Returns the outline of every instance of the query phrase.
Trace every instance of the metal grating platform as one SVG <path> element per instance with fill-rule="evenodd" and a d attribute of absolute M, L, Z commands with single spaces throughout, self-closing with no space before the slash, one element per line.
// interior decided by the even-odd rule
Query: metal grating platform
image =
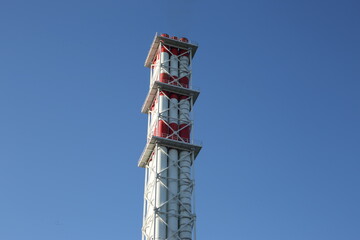
<path fill-rule="evenodd" d="M 156 97 L 157 91 L 160 87 L 161 90 L 167 91 L 178 94 L 188 96 L 192 96 L 193 98 L 193 105 L 201 92 L 194 90 L 177 86 L 157 81 L 154 81 L 150 87 L 148 94 L 142 107 L 142 108 L 141 112 L 146 114 L 149 110 L 154 99 Z"/>
<path fill-rule="evenodd" d="M 140 158 L 138 162 L 138 167 L 145 167 L 154 149 L 156 144 L 157 144 L 171 148 L 173 148 L 188 151 L 193 151 L 194 153 L 194 159 L 196 158 L 202 147 L 202 146 L 194 144 L 187 143 L 175 140 L 160 137 L 154 136 L 153 135 L 149 141 L 148 141 Z"/>
<path fill-rule="evenodd" d="M 161 41 L 162 41 L 167 45 L 185 49 L 190 49 L 192 54 L 192 57 L 194 57 L 198 47 L 197 45 L 191 43 L 187 43 L 161 36 L 156 34 L 152 44 L 151 45 L 148 55 L 145 62 L 145 67 L 150 67 L 152 63 L 152 61 L 158 49 L 160 42 Z"/>

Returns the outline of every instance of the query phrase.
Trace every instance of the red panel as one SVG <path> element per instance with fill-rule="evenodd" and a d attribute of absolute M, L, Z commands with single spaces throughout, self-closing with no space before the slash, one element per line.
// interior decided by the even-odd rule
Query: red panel
<path fill-rule="evenodd" d="M 169 126 L 170 124 L 169 135 L 170 135 L 174 133 L 174 134 L 175 135 L 173 135 L 170 137 L 169 138 L 174 140 L 178 140 L 178 137 L 175 133 L 176 132 L 178 131 L 178 124 L 176 123 L 170 123 Z"/>
<path fill-rule="evenodd" d="M 183 77 L 179 80 L 179 84 L 180 83 L 182 87 L 187 88 L 189 88 L 189 78 L 187 77 Z"/>
<path fill-rule="evenodd" d="M 164 83 L 168 83 L 170 78 L 170 76 L 166 73 L 160 73 L 159 81 Z"/>
<path fill-rule="evenodd" d="M 159 127 L 157 136 L 163 137 L 167 137 L 169 132 L 169 128 L 163 120 L 159 120 L 159 125 L 158 125 Z"/>
<path fill-rule="evenodd" d="M 190 126 L 184 127 L 188 124 L 180 124 L 179 128 L 181 129 L 179 134 L 182 139 L 186 142 L 190 142 Z M 182 129 L 183 127 L 185 129 Z"/>

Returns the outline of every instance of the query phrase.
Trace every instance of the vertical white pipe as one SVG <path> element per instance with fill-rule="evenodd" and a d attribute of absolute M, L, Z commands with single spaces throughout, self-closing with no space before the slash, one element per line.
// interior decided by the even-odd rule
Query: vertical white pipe
<path fill-rule="evenodd" d="M 187 99 L 181 99 L 179 103 L 179 114 L 180 124 L 185 124 L 189 123 L 190 119 L 190 101 Z"/>
<path fill-rule="evenodd" d="M 166 238 L 166 232 L 167 212 L 167 203 L 166 205 L 167 197 L 167 188 L 166 190 L 167 182 L 167 148 L 163 146 L 158 146 L 157 148 L 158 154 L 156 172 L 157 172 L 156 191 L 156 202 L 157 214 L 155 222 L 155 239 L 160 239 L 162 240 Z"/>
<path fill-rule="evenodd" d="M 178 185 L 178 149 L 169 149 L 169 162 L 168 175 L 169 173 L 168 184 L 169 192 L 168 197 L 169 201 L 168 206 L 168 225 L 167 234 L 168 240 L 178 240 L 178 232 L 179 212 Z M 175 94 L 170 94 L 169 111 L 169 124 L 171 128 L 169 132 L 172 139 L 177 140 L 178 120 L 178 96 Z M 179 50 L 176 48 L 171 49 L 170 65 L 170 69 L 171 81 L 177 80 L 179 74 L 178 61 L 177 55 Z M 176 85 L 177 83 L 173 82 L 172 84 Z"/>
<path fill-rule="evenodd" d="M 193 214 L 196 213 L 196 201 L 195 196 L 196 198 L 195 191 L 195 185 L 194 180 L 196 179 L 195 174 L 195 169 L 194 164 L 193 164 L 195 159 L 194 158 L 194 151 L 193 153 L 192 151 L 191 156 L 192 174 L 191 172 L 192 176 L 193 185 L 192 192 L 192 212 Z M 193 239 L 196 240 L 196 221 L 194 221 L 193 226 L 192 232 L 193 234 Z M 196 220 L 195 218 L 194 220 Z"/>
<path fill-rule="evenodd" d="M 180 82 L 185 88 L 189 88 L 189 65 L 190 63 L 189 58 L 187 54 L 182 54 L 184 55 L 180 55 L 179 60 L 179 76 Z M 184 52 L 184 50 L 180 51 L 183 52 Z"/>
<path fill-rule="evenodd" d="M 160 73 L 164 73 L 169 74 L 169 54 L 166 50 L 165 52 L 161 52 L 161 59 L 162 67 Z"/>
<path fill-rule="evenodd" d="M 157 96 L 154 100 L 154 104 L 151 108 L 151 120 L 150 124 L 151 126 L 150 131 L 149 129 L 151 135 L 156 135 L 157 125 L 158 125 L 159 105 L 158 107 L 159 92 L 157 92 Z"/>
<path fill-rule="evenodd" d="M 169 80 L 173 83 L 170 84 L 177 85 L 177 81 L 179 74 L 179 63 L 177 55 L 178 53 L 178 49 L 172 48 L 171 50 L 170 63 L 170 73 L 171 79 Z"/>
<path fill-rule="evenodd" d="M 179 158 L 179 167 L 180 171 L 179 176 L 180 205 L 179 233 L 180 239 L 185 240 L 192 240 L 192 210 L 191 206 L 192 196 L 192 185 L 191 168 L 192 160 L 191 162 L 190 152 L 186 151 L 180 151 Z M 190 142 L 190 126 L 186 126 L 190 121 L 190 101 L 184 97 L 182 97 L 179 102 L 179 121 L 180 135 L 185 142 Z M 183 50 L 181 50 L 182 55 L 179 58 L 179 72 L 180 82 L 183 87 L 189 88 L 189 66 L 190 62 L 189 55 Z"/>
<path fill-rule="evenodd" d="M 163 82 L 167 83 L 169 79 L 169 69 L 170 63 L 169 58 L 169 53 L 166 45 L 161 45 L 160 56 L 160 61 L 161 65 L 160 72 L 160 81 Z"/>
<path fill-rule="evenodd" d="M 180 61 L 179 67 L 180 69 L 180 78 L 181 78 L 185 76 L 189 73 L 189 71 L 188 67 L 190 62 L 189 61 L 189 57 L 185 55 L 181 55 L 179 59 Z"/>
<path fill-rule="evenodd" d="M 191 222 L 192 218 L 191 202 L 192 194 L 192 189 L 191 166 L 191 161 L 190 152 L 186 151 L 180 151 L 179 161 L 180 171 L 179 177 L 180 199 L 181 204 L 180 207 L 180 211 L 179 228 L 181 229 L 179 235 L 182 240 L 191 240 L 192 236 L 192 226 Z"/>
<path fill-rule="evenodd" d="M 159 136 L 162 137 L 167 137 L 168 132 L 168 128 L 166 124 L 162 123 L 160 123 L 161 120 L 165 122 L 168 122 L 169 106 L 169 101 L 166 95 L 164 94 L 160 94 L 159 99 L 159 113 L 161 116 L 159 119 Z M 160 125 L 162 125 L 161 128 L 160 130 Z"/>
<path fill-rule="evenodd" d="M 161 69 L 161 74 L 160 81 L 165 82 L 163 81 L 167 82 L 168 80 L 169 64 L 170 66 L 169 59 L 169 53 L 163 44 L 160 48 L 160 61 L 162 66 Z M 165 92 L 161 92 L 159 98 L 159 111 L 162 116 L 162 118 L 164 122 L 168 122 L 168 113 L 169 101 L 165 94 Z M 160 137 L 167 137 L 168 129 L 166 124 L 161 124 L 159 134 Z"/>
<path fill-rule="evenodd" d="M 181 99 L 179 102 L 179 129 L 181 129 L 179 132 L 180 136 L 184 142 L 190 142 L 190 124 L 189 126 L 190 120 L 190 102 L 186 97 L 185 99 Z"/>
<path fill-rule="evenodd" d="M 169 134 L 171 134 L 171 139 L 177 140 L 178 138 L 178 126 L 179 122 L 178 105 L 178 101 L 177 96 L 176 94 L 172 94 L 170 95 L 169 108 L 169 123 L 171 130 L 170 128 Z"/>
<path fill-rule="evenodd" d="M 168 175 L 167 171 L 168 165 L 167 152 L 167 148 L 163 146 L 157 146 L 157 154 L 156 171 L 157 175 L 156 186 L 156 198 L 155 202 L 157 214 L 155 220 L 155 228 L 154 239 L 165 240 L 167 232 L 167 190 L 167 179 Z M 169 102 L 167 96 L 163 93 L 159 93 L 158 89 L 158 116 L 160 117 L 158 120 L 158 136 L 163 137 L 167 137 L 168 129 L 167 125 L 163 122 L 168 122 Z M 163 50 L 161 46 L 160 57 L 160 62 L 162 66 L 160 70 L 160 77 L 160 81 L 164 81 L 161 78 L 165 78 L 165 81 L 169 70 L 169 53 Z"/>
<path fill-rule="evenodd" d="M 170 58 L 170 72 L 171 76 L 178 77 L 178 59 L 176 55 L 172 54 Z"/>
<path fill-rule="evenodd" d="M 170 149 L 169 152 L 169 168 L 168 189 L 169 187 L 168 196 L 169 201 L 168 206 L 168 230 L 167 228 L 168 236 L 167 240 L 177 240 L 178 238 L 178 234 L 176 233 L 178 230 L 178 217 L 179 213 L 178 190 L 178 150 L 174 149 Z"/>
<path fill-rule="evenodd" d="M 148 114 L 147 118 L 148 117 L 147 121 L 148 119 L 147 137 L 147 141 L 149 138 L 149 137 L 151 129 L 151 114 Z"/>
<path fill-rule="evenodd" d="M 158 53 L 156 57 L 156 59 L 154 63 L 154 67 L 152 77 L 150 80 L 150 88 L 152 84 L 155 81 L 159 81 L 160 71 L 160 54 Z M 158 51 L 160 52 L 160 45 Z"/>

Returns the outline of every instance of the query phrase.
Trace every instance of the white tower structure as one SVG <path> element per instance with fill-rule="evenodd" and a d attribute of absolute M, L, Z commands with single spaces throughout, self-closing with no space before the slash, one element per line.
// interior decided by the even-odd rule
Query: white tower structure
<path fill-rule="evenodd" d="M 145 66 L 150 68 L 150 88 L 142 109 L 142 113 L 148 114 L 148 128 L 146 145 L 138 163 L 139 167 L 145 168 L 144 210 L 143 215 L 142 240 L 196 240 L 195 224 L 194 183 L 194 161 L 202 147 L 194 142 L 191 136 L 191 131 L 193 124 L 191 113 L 199 92 L 191 88 L 191 63 L 198 46 L 191 43 L 185 38 L 170 37 L 166 34 L 156 34 L 145 62 Z"/>

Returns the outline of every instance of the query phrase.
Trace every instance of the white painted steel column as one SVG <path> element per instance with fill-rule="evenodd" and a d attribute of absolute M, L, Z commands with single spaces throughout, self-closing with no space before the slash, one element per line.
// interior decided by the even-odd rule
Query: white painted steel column
<path fill-rule="evenodd" d="M 178 78 L 178 61 L 177 54 L 174 54 L 174 53 L 176 49 L 176 53 L 178 49 L 172 48 L 172 54 L 170 60 L 170 73 L 172 77 L 177 78 Z M 175 49 L 174 51 L 173 49 Z"/>
<path fill-rule="evenodd" d="M 168 196 L 169 201 L 168 206 L 168 240 L 178 240 L 178 233 L 177 235 L 178 227 L 179 204 L 178 193 L 178 149 L 169 149 L 169 165 L 168 172 L 169 176 L 168 181 L 168 189 L 169 187 Z M 176 134 L 178 127 L 178 102 L 176 94 L 171 94 L 170 98 L 169 121 L 171 129 L 170 130 L 170 134 Z M 176 135 L 172 135 L 170 138 L 177 140 Z"/>
<path fill-rule="evenodd" d="M 179 66 L 180 70 L 180 77 L 179 75 L 180 82 L 183 87 L 188 88 L 189 86 L 189 76 L 188 78 L 189 69 L 188 71 L 189 60 L 188 56 L 183 55 L 181 56 L 180 57 L 180 62 Z"/>
<path fill-rule="evenodd" d="M 178 95 L 174 93 L 170 93 L 170 103 L 169 116 L 170 114 L 169 124 L 172 129 L 172 131 L 170 131 L 170 134 L 174 134 L 171 139 L 177 140 L 178 139 L 176 134 L 173 133 L 178 130 Z M 178 48 L 172 47 L 171 46 L 171 50 L 172 56 L 171 54 L 170 68 L 170 72 L 172 79 L 173 80 L 177 80 L 177 79 L 179 75 L 179 68 L 178 63 L 179 65 L 177 54 L 178 56 Z M 172 85 L 177 85 L 177 83 L 173 81 Z M 177 37 L 171 37 L 176 40 L 177 40 Z"/>
<path fill-rule="evenodd" d="M 187 96 L 180 96 L 179 107 L 179 134 L 182 139 L 182 141 L 189 142 L 190 142 L 190 102 Z"/>
<path fill-rule="evenodd" d="M 178 48 L 175 47 L 171 47 L 170 49 L 171 53 L 170 60 L 170 74 L 171 78 L 170 81 L 172 85 L 178 85 L 179 69 L 178 52 Z M 177 40 L 178 38 L 174 36 L 172 39 Z"/>
<path fill-rule="evenodd" d="M 167 230 L 167 225 L 166 227 L 167 219 L 167 169 L 168 165 L 167 152 L 167 148 L 163 146 L 157 146 L 156 149 L 157 153 L 156 164 L 156 172 L 157 176 L 156 185 L 156 212 L 157 210 L 155 221 L 155 239 L 160 239 L 162 240 L 166 238 Z M 167 97 L 163 91 L 158 94 L 159 100 L 159 105 L 158 105 L 160 117 L 158 124 L 158 136 L 162 137 L 166 137 L 168 133 L 168 126 L 164 123 L 168 121 L 168 113 L 169 101 Z"/>
<path fill-rule="evenodd" d="M 182 86 L 186 88 L 189 88 L 189 66 L 190 62 L 189 55 L 188 51 L 184 49 L 180 49 L 179 54 L 180 55 L 179 60 L 179 81 Z M 180 38 L 180 41 L 184 42 L 188 42 L 188 39 L 184 38 Z"/>
<path fill-rule="evenodd" d="M 158 51 L 158 53 L 153 63 L 152 70 L 152 74 L 150 80 L 150 88 L 152 84 L 155 81 L 159 81 L 160 71 L 160 46 Z"/>
<path fill-rule="evenodd" d="M 167 164 L 168 166 L 167 159 L 167 148 L 163 146 L 157 146 L 157 155 L 156 172 L 157 176 L 156 187 L 156 208 L 157 214 L 156 212 L 155 227 L 155 239 L 165 240 L 167 231 L 166 232 L 167 214 L 167 203 L 166 205 L 167 197 Z"/>
<path fill-rule="evenodd" d="M 147 133 L 147 137 L 148 139 L 151 131 L 151 121 L 152 123 L 151 118 L 151 114 L 148 114 L 147 118 L 148 116 L 148 124 Z"/>
<path fill-rule="evenodd" d="M 178 227 L 179 204 L 178 197 L 178 150 L 174 149 L 170 149 L 169 152 L 169 168 L 168 189 L 169 187 L 168 196 L 169 201 L 168 206 L 168 228 L 167 230 L 168 240 L 177 240 L 178 238 L 178 233 L 177 235 Z"/>
<path fill-rule="evenodd" d="M 159 95 L 159 115 L 162 115 L 160 116 L 159 117 L 158 128 L 158 132 L 157 136 L 163 137 L 167 137 L 169 130 L 169 129 L 166 123 L 164 122 L 168 122 L 169 103 L 168 97 L 166 96 L 164 92 L 160 92 Z"/>
<path fill-rule="evenodd" d="M 178 124 L 179 120 L 178 107 L 178 96 L 179 95 L 171 93 L 170 95 L 169 118 L 169 123 L 170 127 L 169 134 L 169 138 L 173 139 L 174 140 L 178 140 Z"/>
<path fill-rule="evenodd" d="M 170 64 L 169 59 L 169 55 L 168 46 L 167 46 L 162 43 L 161 42 L 160 55 L 160 62 L 161 66 L 160 73 L 160 77 L 159 81 L 161 82 L 168 83 L 169 79 L 169 66 Z M 163 34 L 160 36 L 167 37 L 168 39 L 169 35 L 167 34 Z"/>
<path fill-rule="evenodd" d="M 191 159 L 190 152 L 186 151 L 180 151 L 179 156 L 179 192 L 180 206 L 179 229 L 179 233 L 180 239 L 185 240 L 191 240 L 192 236 L 193 218 L 191 204 L 192 199 L 192 195 L 193 183 L 191 175 L 191 167 L 192 163 Z M 179 105 L 179 134 L 183 141 L 190 142 L 190 102 L 187 96 L 180 96 Z M 180 82 L 183 87 L 189 88 L 189 63 L 190 65 L 189 54 L 186 50 L 182 49 L 180 51 L 179 76 Z M 189 41 L 185 38 L 181 38 L 180 41 L 187 42 Z"/>
<path fill-rule="evenodd" d="M 192 218 L 193 218 L 191 209 L 192 193 L 193 184 L 191 174 L 191 164 L 192 166 L 190 152 L 186 151 L 180 151 L 179 161 L 180 171 L 179 177 L 180 193 L 180 212 L 179 227 L 180 231 L 179 235 L 182 240 L 192 240 Z"/>
<path fill-rule="evenodd" d="M 159 112 L 159 108 L 158 103 L 159 93 L 157 93 L 157 97 L 155 98 L 153 103 L 151 107 L 150 108 L 151 112 L 150 113 L 151 116 L 150 127 L 149 131 L 151 135 L 157 135 L 158 124 L 159 118 L 158 120 Z"/>
<path fill-rule="evenodd" d="M 168 197 L 169 201 L 168 206 L 168 240 L 178 240 L 178 222 L 179 210 L 178 187 L 178 149 L 169 149 L 169 167 L 168 171 L 169 175 L 168 182 L 169 192 Z M 178 95 L 173 93 L 170 96 L 169 118 L 170 132 L 170 138 L 176 140 L 178 139 L 177 135 L 178 125 Z M 176 86 L 179 74 L 178 52 L 178 48 L 171 47 L 170 67 L 171 83 Z M 173 37 L 171 38 L 177 40 L 177 37 Z"/>

